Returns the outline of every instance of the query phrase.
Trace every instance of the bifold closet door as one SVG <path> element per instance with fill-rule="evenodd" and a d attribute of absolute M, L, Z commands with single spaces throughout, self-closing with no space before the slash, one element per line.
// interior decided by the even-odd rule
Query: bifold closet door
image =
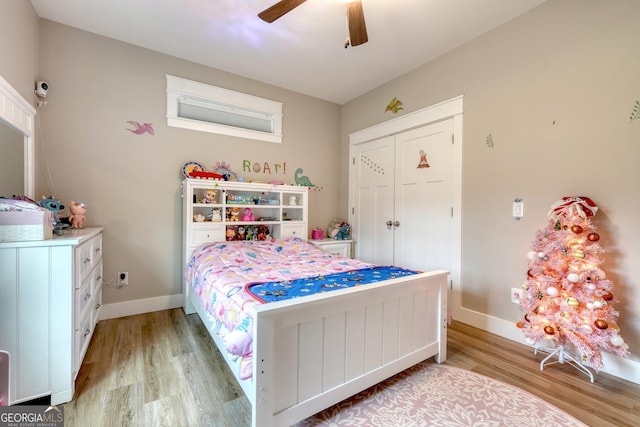
<path fill-rule="evenodd" d="M 351 179 L 356 182 L 351 183 L 352 189 L 355 193 L 354 202 L 353 238 L 356 243 L 355 250 L 355 257 L 362 260 L 380 265 L 393 265 L 393 226 L 387 226 L 387 222 L 392 222 L 394 218 L 394 137 L 391 136 L 353 147 L 351 152 L 352 170 Z"/>
<path fill-rule="evenodd" d="M 450 267 L 451 257 L 452 217 L 451 213 L 453 196 L 452 187 L 453 165 L 453 120 L 449 119 L 351 147 L 351 189 L 354 193 L 353 202 L 353 236 L 356 243 L 355 258 L 381 265 L 393 265 L 423 271 Z"/>
<path fill-rule="evenodd" d="M 449 119 L 412 130 L 400 133 L 395 136 L 395 153 L 394 224 L 394 265 L 424 271 L 449 268 L 451 262 L 452 214 L 453 139 L 453 120 Z"/>

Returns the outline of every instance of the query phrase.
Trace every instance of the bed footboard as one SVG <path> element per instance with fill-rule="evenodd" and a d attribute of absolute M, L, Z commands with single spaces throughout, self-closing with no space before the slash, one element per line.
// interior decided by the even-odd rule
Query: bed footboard
<path fill-rule="evenodd" d="M 254 385 L 250 399 L 253 404 L 253 427 L 291 425 L 432 356 L 440 363 L 446 359 L 447 295 L 447 271 L 433 271 L 390 281 L 291 300 L 256 306 L 256 317 L 254 325 Z"/>

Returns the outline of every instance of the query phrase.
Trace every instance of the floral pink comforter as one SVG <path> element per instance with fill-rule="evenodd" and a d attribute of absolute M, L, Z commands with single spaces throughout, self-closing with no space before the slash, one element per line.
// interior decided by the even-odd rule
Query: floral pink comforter
<path fill-rule="evenodd" d="M 253 306 L 260 303 L 248 294 L 243 287 L 246 283 L 289 280 L 304 277 L 329 274 L 370 267 L 374 265 L 361 261 L 332 255 L 298 238 L 291 238 L 266 241 L 234 241 L 203 244 L 195 250 L 186 268 L 185 275 L 186 279 L 203 302 L 207 311 L 221 326 L 219 333 L 224 336 L 225 349 L 231 354 L 240 358 L 240 377 L 244 379 L 251 377 L 252 365 L 252 324 Z"/>

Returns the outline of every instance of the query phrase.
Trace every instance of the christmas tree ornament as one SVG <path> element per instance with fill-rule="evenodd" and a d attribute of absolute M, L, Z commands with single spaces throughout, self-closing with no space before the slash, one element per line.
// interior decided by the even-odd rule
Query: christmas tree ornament
<path fill-rule="evenodd" d="M 579 282 L 580 278 L 578 274 L 574 273 L 569 273 L 567 276 L 567 280 L 573 283 L 575 283 Z"/>
<path fill-rule="evenodd" d="M 571 231 L 576 234 L 579 234 L 583 232 L 583 228 L 579 225 L 575 225 L 571 226 Z"/>
<path fill-rule="evenodd" d="M 594 374 L 585 364 L 597 371 L 603 368 L 602 350 L 621 357 L 629 357 L 628 346 L 620 336 L 617 321 L 619 313 L 613 306 L 614 296 L 611 281 L 606 279 L 606 273 L 601 269 L 603 248 L 599 245 L 600 237 L 591 219 L 599 209 L 589 197 L 570 196 L 565 197 L 553 204 L 548 214 L 548 225 L 537 232 L 527 255 L 528 264 L 524 293 L 519 304 L 524 314 L 517 325 L 524 335 L 527 342 L 534 346 L 534 354 L 540 352 L 548 354 L 539 364 L 542 371 L 546 365 L 569 362 L 572 366 L 588 376 L 594 383 Z"/>
<path fill-rule="evenodd" d="M 572 307 L 577 307 L 579 304 L 579 302 L 577 298 L 573 297 L 568 297 L 566 301 L 567 305 L 571 306 Z"/>
<path fill-rule="evenodd" d="M 611 344 L 617 347 L 623 346 L 624 342 L 623 338 L 618 335 L 613 335 L 610 340 Z"/>

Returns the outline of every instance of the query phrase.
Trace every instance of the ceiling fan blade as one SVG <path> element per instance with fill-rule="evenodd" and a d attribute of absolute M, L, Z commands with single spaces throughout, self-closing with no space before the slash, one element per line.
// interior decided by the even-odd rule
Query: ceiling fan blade
<path fill-rule="evenodd" d="M 350 42 L 351 46 L 357 46 L 366 43 L 368 40 L 363 8 L 361 0 L 357 0 L 347 4 L 348 26 L 349 26 Z"/>
<path fill-rule="evenodd" d="M 258 14 L 261 19 L 269 23 L 273 22 L 292 10 L 306 1 L 307 0 L 281 0 Z"/>

